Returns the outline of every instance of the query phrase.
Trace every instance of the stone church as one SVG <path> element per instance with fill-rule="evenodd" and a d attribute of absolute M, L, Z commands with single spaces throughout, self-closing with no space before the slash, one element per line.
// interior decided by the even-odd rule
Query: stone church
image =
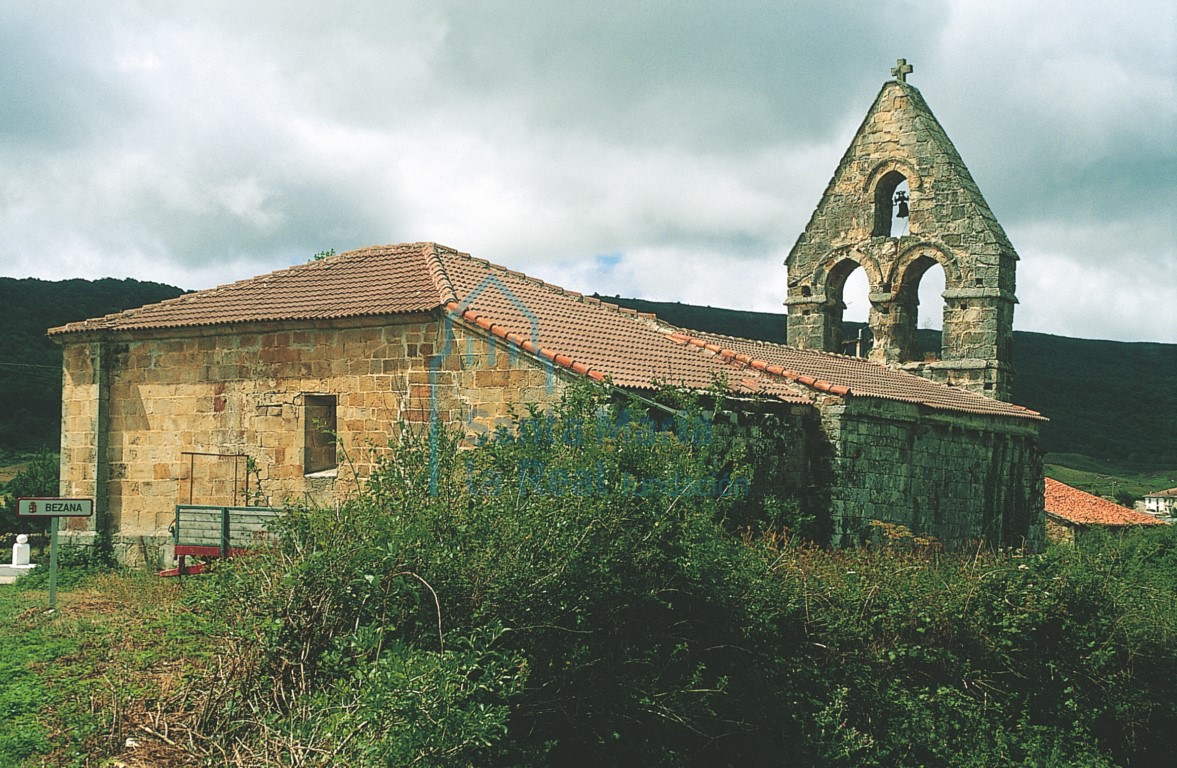
<path fill-rule="evenodd" d="M 475 436 L 494 430 L 528 403 L 551 403 L 571 381 L 586 377 L 641 396 L 662 382 L 702 391 L 724 381 L 733 423 L 749 427 L 780 488 L 820 500 L 834 546 L 857 542 L 872 519 L 900 524 L 954 546 L 982 540 L 996 546 L 1039 547 L 1043 538 L 1043 475 L 1037 437 L 1041 415 L 1008 401 L 1016 254 L 950 141 L 907 76 L 902 60 L 876 99 L 788 260 L 788 346 L 680 328 L 430 242 L 370 247 L 133 310 L 54 328 L 49 334 L 64 347 L 61 494 L 96 499 L 96 518 L 70 521 L 77 541 L 107 529 L 129 559 L 165 544 L 176 504 L 279 504 L 294 498 L 329 504 L 356 489 L 380 451 L 404 426 L 442 421 Z M 937 360 L 917 360 L 914 344 L 918 282 L 933 263 L 945 271 L 943 350 Z M 841 355 L 842 287 L 858 267 L 869 278 L 873 345 L 868 358 Z M 908 209 L 908 233 L 895 237 L 890 230 L 894 205 Z"/>

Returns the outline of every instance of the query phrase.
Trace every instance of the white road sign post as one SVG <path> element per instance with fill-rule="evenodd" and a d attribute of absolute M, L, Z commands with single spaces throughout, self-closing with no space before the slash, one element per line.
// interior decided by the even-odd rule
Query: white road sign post
<path fill-rule="evenodd" d="M 89 498 L 19 498 L 17 513 L 18 517 L 50 518 L 50 557 L 49 610 L 54 612 L 56 604 L 56 590 L 57 574 L 59 517 L 88 517 L 93 515 L 94 501 Z"/>

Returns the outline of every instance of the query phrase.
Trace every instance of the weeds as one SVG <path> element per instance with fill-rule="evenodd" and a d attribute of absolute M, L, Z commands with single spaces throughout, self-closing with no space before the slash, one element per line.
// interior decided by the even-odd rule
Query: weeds
<path fill-rule="evenodd" d="M 1177 762 L 1177 527 L 1084 539 L 1080 546 L 1031 555 L 1009 552 L 948 553 L 898 527 L 879 524 L 873 541 L 858 550 L 831 552 L 806 543 L 780 525 L 732 528 L 752 514 L 747 498 L 696 492 L 698 479 L 742 476 L 726 452 L 636 419 L 623 426 L 600 418 L 613 405 L 592 392 L 577 392 L 559 410 L 464 453 L 411 436 L 373 474 L 364 491 L 339 508 L 290 510 L 272 547 L 212 568 L 211 575 L 179 584 L 141 575 L 94 573 L 65 591 L 55 619 L 32 607 L 39 591 L 0 591 L 0 618 L 17 631 L 1 638 L 0 764 L 99 765 L 135 736 L 168 757 L 168 765 L 529 766 L 633 765 L 982 766 L 1152 766 Z"/>
<path fill-rule="evenodd" d="M 66 579 L 55 615 L 45 612 L 45 591 L 29 588 L 0 590 L 0 621 L 12 629 L 0 635 L 0 711 L 8 715 L 0 719 L 0 765 L 97 766 L 125 750 L 128 737 L 147 745 L 155 754 L 168 753 L 166 765 L 196 765 L 188 723 L 195 721 L 193 686 L 215 650 L 216 618 L 196 615 L 178 603 L 179 586 L 144 573 L 90 573 L 81 579 Z"/>
<path fill-rule="evenodd" d="M 780 529 L 731 531 L 731 498 L 686 492 L 692 478 L 715 477 L 724 454 L 637 421 L 601 428 L 602 402 L 580 392 L 552 416 L 537 417 L 469 452 L 438 451 L 447 463 L 431 472 L 425 443 L 401 445 L 373 475 L 365 492 L 338 509 L 296 509 L 284 520 L 280 548 L 230 565 L 202 584 L 203 609 L 238 617 L 233 647 L 249 668 L 220 680 L 204 731 L 234 745 L 222 758 L 234 765 L 277 765 L 294 756 L 308 764 L 397 765 L 650 765 L 775 764 L 783 756 L 813 766 L 1153 765 L 1177 759 L 1177 620 L 1175 530 L 1168 529 L 1029 556 L 985 551 L 952 555 L 896 526 L 878 524 L 875 542 L 855 551 L 830 552 L 804 543 Z"/>
<path fill-rule="evenodd" d="M 758 765 L 787 753 L 795 763 L 818 766 L 1168 766 L 1177 751 L 1177 596 L 1177 531 L 1167 527 L 1027 556 L 979 552 L 964 556 L 913 549 L 902 538 L 855 551 L 830 552 L 778 534 L 745 538 L 744 576 L 726 582 L 726 631 L 734 633 L 732 665 L 705 654 L 706 668 L 689 665 L 695 642 L 716 643 L 715 628 L 633 614 L 603 573 L 589 581 L 601 594 L 597 609 L 555 578 L 538 585 L 567 619 L 545 629 L 535 606 L 526 625 L 511 608 L 486 613 L 484 629 L 470 628 L 476 612 L 459 612 L 450 586 L 434 578 L 445 620 L 445 648 L 438 647 L 433 599 L 413 577 L 334 582 L 351 588 L 342 597 L 380 621 L 345 619 L 318 652 L 282 630 L 304 587 L 348 560 L 328 559 L 301 575 L 276 569 L 269 555 L 242 559 L 206 578 L 178 583 L 141 574 L 101 572 L 62 591 L 58 616 L 46 615 L 42 590 L 0 590 L 0 619 L 12 630 L 0 636 L 0 766 L 99 766 L 110 758 L 160 765 L 371 765 L 420 763 L 434 765 L 584 765 L 612 753 L 612 764 L 627 764 L 624 752 L 610 753 L 611 735 L 588 756 L 569 749 L 550 715 L 560 714 L 571 727 L 591 727 L 606 710 L 627 717 L 673 718 L 654 732 L 662 756 L 651 764 L 712 764 L 688 734 L 716 718 L 740 737 L 724 745 L 723 755 Z M 330 624 L 330 616 L 311 621 L 310 610 L 334 612 L 329 587 L 305 604 L 308 627 Z M 699 588 L 658 579 L 684 601 Z M 393 605 L 414 594 L 407 624 Z M 471 539 L 462 539 L 464 556 L 483 562 Z M 481 603 L 495 589 L 480 578 Z M 676 639 L 672 646 L 657 642 L 663 629 Z"/>

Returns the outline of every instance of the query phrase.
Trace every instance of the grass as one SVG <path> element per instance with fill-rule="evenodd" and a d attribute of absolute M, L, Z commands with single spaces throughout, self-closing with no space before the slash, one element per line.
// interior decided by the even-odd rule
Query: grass
<path fill-rule="evenodd" d="M 1138 722 L 1142 732 L 1118 746 L 1124 755 L 1139 747 L 1153 756 L 1174 754 L 1172 688 L 1174 618 L 1172 537 L 1167 530 L 1136 538 L 1097 539 L 1093 550 L 1062 548 L 1031 559 L 978 556 L 955 561 L 897 544 L 889 548 L 830 553 L 810 548 L 782 549 L 771 556 L 783 589 L 794 590 L 806 607 L 800 652 L 813 655 L 797 667 L 817 673 L 781 672 L 803 695 L 828 704 L 812 721 L 823 730 L 811 737 L 879 766 L 907 747 L 910 732 L 931 733 L 937 728 L 972 728 L 995 739 L 976 746 L 992 756 L 1002 751 L 1006 740 L 1036 752 L 1019 763 L 946 761 L 944 745 L 929 739 L 927 765 L 1111 765 L 1111 760 L 1047 762 L 1049 749 L 1082 736 L 1075 758 L 1100 758 L 1098 737 L 1071 722 L 1067 707 L 1102 712 L 1103 736 L 1121 738 Z M 3 768 L 195 766 L 205 764 L 259 765 L 239 742 L 222 741 L 226 754 L 209 754 L 209 742 L 196 739 L 190 728 L 220 734 L 201 707 L 216 699 L 213 678 L 226 679 L 220 639 L 228 628 L 220 618 L 190 609 L 183 599 L 198 580 L 165 580 L 141 571 L 92 572 L 64 580 L 57 613 L 47 614 L 47 595 L 34 575 L 0 593 L 0 764 Z M 280 749 L 319 733 L 286 728 L 280 712 L 262 707 L 255 723 L 268 745 Z M 1008 726 L 1020 707 L 1033 704 L 1042 715 L 1032 723 L 1036 737 L 1019 740 Z M 307 713 L 306 722 L 332 728 L 340 715 L 337 705 Z M 824 698 L 833 675 L 833 689 L 853 693 L 846 701 Z M 973 682 L 996 694 L 993 702 L 968 688 Z M 1013 716 L 998 719 L 1002 705 L 1015 707 Z M 320 698 L 302 702 L 317 708 L 327 700 Z"/>
<path fill-rule="evenodd" d="M 126 765 L 197 765 L 184 730 L 175 724 L 185 719 L 189 683 L 216 650 L 209 638 L 215 636 L 208 619 L 195 616 L 179 602 L 182 585 L 141 572 L 113 573 L 94 573 L 58 593 L 58 611 L 47 613 L 47 591 L 19 585 L 0 587 L 0 621 L 7 630 L 0 635 L 0 765 L 21 768 L 36 766 L 110 766 L 115 759 Z M 127 747 L 129 737 L 140 746 Z"/>

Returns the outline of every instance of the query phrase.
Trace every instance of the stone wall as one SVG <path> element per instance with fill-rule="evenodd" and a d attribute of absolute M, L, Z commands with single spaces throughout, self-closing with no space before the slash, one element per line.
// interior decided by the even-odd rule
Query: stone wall
<path fill-rule="evenodd" d="M 732 450 L 751 470 L 747 509 L 735 511 L 744 517 L 737 524 L 753 524 L 779 522 L 792 526 L 797 520 L 768 521 L 750 518 L 765 515 L 764 501 L 769 498 L 796 500 L 799 518 L 808 521 L 796 532 L 825 539 L 829 529 L 828 443 L 822 433 L 817 411 L 811 407 L 759 401 L 742 401 L 737 411 L 729 401 L 727 411 L 717 417 L 715 428 L 716 439 Z"/>
<path fill-rule="evenodd" d="M 859 398 L 822 407 L 822 424 L 831 446 L 830 506 L 834 546 L 852 546 L 866 534 L 870 520 L 901 524 L 918 533 L 933 535 L 948 548 L 959 548 L 981 540 L 995 546 L 1041 548 L 1043 541 L 1043 478 L 1036 424 L 1013 419 L 999 420 L 928 411 L 911 404 Z"/>
<path fill-rule="evenodd" d="M 1045 520 L 1045 530 L 1046 540 L 1053 544 L 1059 544 L 1074 545 L 1076 540 L 1076 530 L 1073 525 L 1063 522 L 1048 515 Z"/>
<path fill-rule="evenodd" d="M 167 556 L 168 529 L 177 503 L 279 505 L 293 499 L 330 503 L 357 489 L 379 454 L 404 429 L 427 429 L 432 420 L 462 428 L 470 440 L 508 424 L 526 403 L 552 403 L 560 397 L 571 375 L 496 338 L 437 314 L 383 321 L 335 323 L 316 328 L 281 325 L 143 333 L 105 338 L 65 338 L 62 437 L 62 494 L 95 497 L 98 515 L 93 520 L 70 520 L 76 542 L 104 529 L 114 532 L 121 556 L 132 561 Z M 729 401 L 729 415 L 718 427 L 739 438 L 754 469 L 754 489 L 796 498 L 836 546 L 856 543 L 870 519 L 899 523 L 957 546 L 982 537 L 1001 546 L 1040 545 L 1042 537 L 1042 478 L 1036 423 L 924 411 L 911 404 L 830 396 L 818 407 Z M 309 438 L 306 404 L 334 397 L 338 467 L 308 474 L 303 461 Z"/>
<path fill-rule="evenodd" d="M 512 411 L 526 402 L 546 403 L 558 398 L 566 379 L 500 340 L 486 337 L 440 317 L 423 315 L 382 323 L 337 323 L 315 328 L 281 325 L 143 333 L 104 339 L 65 339 L 61 466 L 63 495 L 95 497 L 97 519 L 71 521 L 79 542 L 102 525 L 117 533 L 132 561 L 148 542 L 166 541 L 176 504 L 282 504 L 289 500 L 335 501 L 354 489 L 369 474 L 378 453 L 404 429 L 426 429 L 431 417 L 477 436 L 509 421 Z M 320 428 L 306 419 L 308 397 L 336 402 L 337 468 L 307 474 L 303 461 L 308 439 Z"/>

